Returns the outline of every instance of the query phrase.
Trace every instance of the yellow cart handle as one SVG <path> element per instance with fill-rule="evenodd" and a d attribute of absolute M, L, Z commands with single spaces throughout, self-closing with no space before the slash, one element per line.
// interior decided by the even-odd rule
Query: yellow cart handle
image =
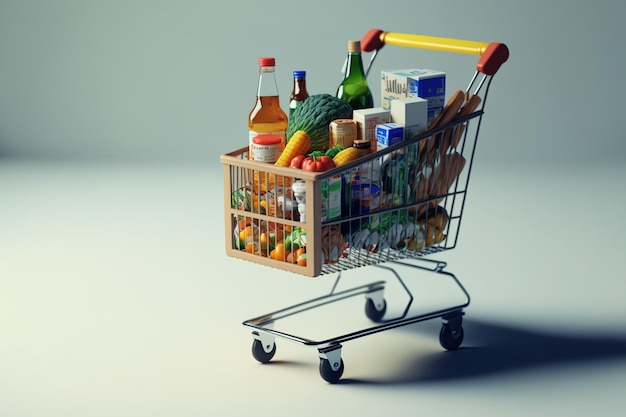
<path fill-rule="evenodd" d="M 477 70 L 482 73 L 488 75 L 494 75 L 500 67 L 509 58 L 509 51 L 507 46 L 502 43 L 489 43 L 466 40 L 430 36 L 415 34 L 408 34 L 392 32 L 386 32 L 379 29 L 370 29 L 364 36 L 361 41 L 361 47 L 364 52 L 378 51 L 386 44 L 390 44 L 399 46 L 435 50 L 450 52 L 480 55 L 477 65 Z"/>

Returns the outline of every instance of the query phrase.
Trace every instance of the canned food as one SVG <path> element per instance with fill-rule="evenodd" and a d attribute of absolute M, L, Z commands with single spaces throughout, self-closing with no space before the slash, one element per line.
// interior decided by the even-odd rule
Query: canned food
<path fill-rule="evenodd" d="M 329 126 L 330 148 L 340 145 L 344 146 L 345 148 L 352 147 L 355 140 L 357 140 L 357 124 L 355 120 L 351 119 L 336 119 L 331 122 Z"/>

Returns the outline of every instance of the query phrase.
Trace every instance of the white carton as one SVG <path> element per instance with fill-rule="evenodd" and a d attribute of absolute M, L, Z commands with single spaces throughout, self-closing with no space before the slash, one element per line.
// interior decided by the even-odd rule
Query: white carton
<path fill-rule="evenodd" d="M 446 92 L 445 87 L 446 76 L 445 72 L 434 70 L 419 68 L 412 69 L 386 70 L 381 71 L 381 91 L 382 105 L 383 109 L 390 109 L 390 102 L 396 99 L 403 98 L 420 97 L 428 101 L 428 120 L 431 120 L 440 113 L 445 104 L 445 96 Z"/>
<path fill-rule="evenodd" d="M 391 108 L 390 112 L 391 118 L 391 122 L 400 124 L 404 126 L 404 139 L 412 137 L 426 130 L 427 126 L 428 104 L 427 100 L 419 97 L 412 98 L 401 98 L 390 101 Z"/>
<path fill-rule="evenodd" d="M 357 139 L 365 139 L 370 141 L 372 151 L 375 151 L 377 142 L 376 129 L 376 125 L 387 123 L 391 121 L 390 115 L 390 111 L 379 107 L 375 108 L 365 109 L 357 109 L 353 111 L 353 118 L 357 123 Z"/>

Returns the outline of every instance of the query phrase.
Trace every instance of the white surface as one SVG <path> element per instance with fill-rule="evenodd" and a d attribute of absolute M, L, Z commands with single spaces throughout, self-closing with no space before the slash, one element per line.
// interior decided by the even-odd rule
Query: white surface
<path fill-rule="evenodd" d="M 181 167 L 66 164 L 3 160 L 0 166 L 0 414 L 7 417 L 92 416 L 231 416 L 388 415 L 404 409 L 406 414 L 483 416 L 574 415 L 619 415 L 626 404 L 623 394 L 626 383 L 626 312 L 622 266 L 626 203 L 623 194 L 625 168 L 490 171 L 474 169 L 458 248 L 441 256 L 473 296 L 465 318 L 465 341 L 460 351 L 444 352 L 438 342 L 439 321 L 426 322 L 347 342 L 342 350 L 346 369 L 341 384 L 329 385 L 319 377 L 317 351 L 279 339 L 273 364 L 259 365 L 250 354 L 252 338 L 242 321 L 329 291 L 332 277 L 310 279 L 227 258 L 223 250 L 221 170 L 215 162 L 207 167 Z M 302 324 L 303 333 L 320 330 L 328 324 L 307 318 Z M 359 280 L 378 279 L 373 268 L 365 268 Z"/>

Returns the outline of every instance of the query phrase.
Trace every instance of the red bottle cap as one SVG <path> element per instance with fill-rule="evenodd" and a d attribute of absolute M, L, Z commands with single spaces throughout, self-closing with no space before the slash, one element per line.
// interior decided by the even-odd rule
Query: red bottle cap
<path fill-rule="evenodd" d="M 258 61 L 260 67 L 276 66 L 275 65 L 275 58 L 273 57 L 260 57 Z"/>
<path fill-rule="evenodd" d="M 259 134 L 261 135 L 257 135 L 253 138 L 253 142 L 258 145 L 273 145 L 281 143 L 282 139 L 281 136 L 270 134 Z"/>

